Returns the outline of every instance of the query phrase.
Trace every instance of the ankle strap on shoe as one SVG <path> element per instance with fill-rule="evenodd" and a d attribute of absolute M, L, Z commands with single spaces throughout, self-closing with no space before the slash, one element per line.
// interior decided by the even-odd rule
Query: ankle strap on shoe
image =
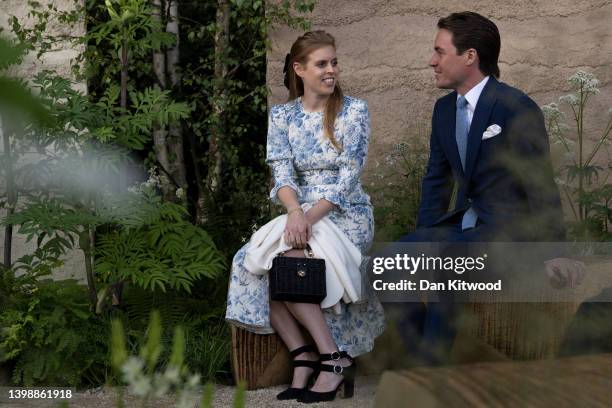
<path fill-rule="evenodd" d="M 291 358 L 293 359 L 297 356 L 305 352 L 317 352 L 316 348 L 312 345 L 308 344 L 310 345 L 305 345 L 297 348 L 289 352 Z"/>
<path fill-rule="evenodd" d="M 342 358 L 346 358 L 350 360 L 352 363 L 353 359 L 346 351 L 335 351 L 329 354 L 322 354 L 318 357 L 320 362 L 327 361 L 337 361 L 341 359 Z"/>
<path fill-rule="evenodd" d="M 319 361 L 319 370 L 334 373 L 338 375 L 353 375 L 355 369 L 355 365 L 354 360 L 347 352 L 343 351 L 336 351 L 329 354 L 321 354 Z M 349 360 L 351 364 L 345 367 L 339 364 L 335 364 L 331 365 L 321 363 L 324 361 L 339 361 L 341 358 L 345 358 Z"/>

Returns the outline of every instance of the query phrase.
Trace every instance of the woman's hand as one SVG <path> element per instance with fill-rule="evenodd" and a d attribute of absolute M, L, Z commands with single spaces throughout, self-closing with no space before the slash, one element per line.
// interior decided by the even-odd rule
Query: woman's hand
<path fill-rule="evenodd" d="M 311 236 L 311 226 L 301 208 L 298 207 L 289 211 L 285 230 L 284 238 L 286 243 L 294 248 L 300 249 L 305 248 Z"/>
<path fill-rule="evenodd" d="M 306 212 L 305 216 L 307 220 L 311 226 L 315 224 L 320 220 L 329 214 L 329 212 L 336 209 L 336 206 L 330 202 L 324 199 L 321 199 Z"/>

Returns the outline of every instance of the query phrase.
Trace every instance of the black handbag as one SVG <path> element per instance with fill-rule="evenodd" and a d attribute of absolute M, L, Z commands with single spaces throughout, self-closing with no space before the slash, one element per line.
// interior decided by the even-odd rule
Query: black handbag
<path fill-rule="evenodd" d="M 325 259 L 314 258 L 311 248 L 307 245 L 307 258 L 285 257 L 283 252 L 273 259 L 272 267 L 269 274 L 270 296 L 272 300 L 294 302 L 319 304 L 326 296 Z"/>

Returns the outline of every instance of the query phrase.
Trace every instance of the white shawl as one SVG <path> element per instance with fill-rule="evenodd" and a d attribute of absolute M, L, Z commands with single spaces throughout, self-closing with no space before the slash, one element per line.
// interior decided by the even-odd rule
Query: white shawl
<path fill-rule="evenodd" d="M 335 224 L 326 216 L 312 226 L 312 236 L 309 242 L 315 257 L 324 259 L 326 266 L 326 285 L 327 295 L 321 303 L 321 308 L 334 307 L 335 312 L 339 311 L 339 302 L 341 298 L 346 303 L 362 301 L 362 280 L 360 268 L 362 260 L 361 252 Z M 252 235 L 244 260 L 244 267 L 253 274 L 262 275 L 268 273 L 272 266 L 273 259 L 280 253 L 292 249 L 284 240 L 284 231 L 288 215 L 281 215 L 264 225 Z M 301 207 L 306 211 L 311 205 L 305 204 Z"/>

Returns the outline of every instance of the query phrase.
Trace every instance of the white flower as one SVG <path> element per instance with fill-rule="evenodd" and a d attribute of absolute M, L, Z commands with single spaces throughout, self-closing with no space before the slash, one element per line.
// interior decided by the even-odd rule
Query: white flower
<path fill-rule="evenodd" d="M 188 378 L 187 383 L 187 387 L 191 389 L 195 388 L 196 387 L 200 384 L 201 376 L 198 374 L 194 374 Z"/>
<path fill-rule="evenodd" d="M 171 384 L 179 384 L 180 380 L 180 374 L 179 370 L 175 367 L 168 367 L 164 373 L 163 378 Z"/>
<path fill-rule="evenodd" d="M 153 382 L 154 384 L 154 394 L 156 397 L 160 397 L 166 394 L 169 390 L 171 385 L 161 374 L 157 373 L 155 373 Z"/>
<path fill-rule="evenodd" d="M 134 394 L 138 396 L 144 396 L 150 393 L 152 389 L 151 381 L 147 376 L 142 376 L 134 380 L 130 385 L 130 391 Z"/>
<path fill-rule="evenodd" d="M 592 74 L 584 71 L 580 70 L 577 72 L 568 79 L 568 82 L 577 90 L 582 88 L 584 92 L 589 93 L 595 94 L 599 93 L 599 80 Z"/>
<path fill-rule="evenodd" d="M 579 98 L 575 95 L 573 94 L 570 94 L 562 96 L 559 99 L 560 102 L 570 104 L 568 105 L 574 106 L 578 106 L 580 102 Z"/>
<path fill-rule="evenodd" d="M 542 111 L 544 115 L 548 120 L 557 119 L 562 119 L 564 116 L 563 112 L 560 111 L 558 104 L 556 104 L 555 102 L 545 105 L 542 106 Z"/>
<path fill-rule="evenodd" d="M 175 193 L 176 197 L 180 199 L 184 198 L 185 194 L 183 188 L 178 188 Z"/>
<path fill-rule="evenodd" d="M 131 383 L 138 377 L 142 375 L 142 371 L 144 367 L 144 362 L 139 358 L 132 356 L 122 365 L 121 369 L 123 376 L 124 382 Z"/>

